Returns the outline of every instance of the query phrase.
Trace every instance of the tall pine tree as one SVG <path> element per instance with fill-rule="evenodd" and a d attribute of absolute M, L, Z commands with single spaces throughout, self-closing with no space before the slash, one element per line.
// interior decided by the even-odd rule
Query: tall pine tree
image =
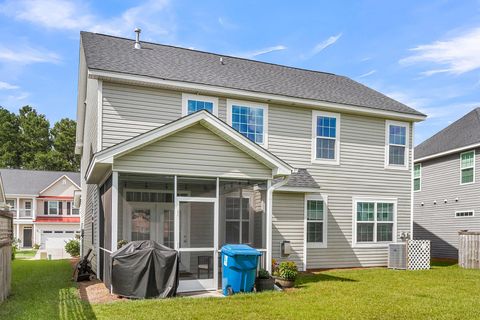
<path fill-rule="evenodd" d="M 20 150 L 20 145 L 18 140 L 19 136 L 19 128 L 18 119 L 15 114 L 10 112 L 2 107 L 0 107 L 0 167 L 9 168 L 17 168 L 21 167 Z"/>

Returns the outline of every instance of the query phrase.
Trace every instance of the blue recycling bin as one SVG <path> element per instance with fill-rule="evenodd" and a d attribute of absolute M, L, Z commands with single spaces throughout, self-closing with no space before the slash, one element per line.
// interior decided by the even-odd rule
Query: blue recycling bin
<path fill-rule="evenodd" d="M 222 263 L 222 289 L 225 296 L 240 292 L 252 292 L 254 287 L 258 262 L 258 257 L 261 256 L 261 252 L 247 245 L 241 244 L 230 244 L 222 247 L 221 253 Z"/>

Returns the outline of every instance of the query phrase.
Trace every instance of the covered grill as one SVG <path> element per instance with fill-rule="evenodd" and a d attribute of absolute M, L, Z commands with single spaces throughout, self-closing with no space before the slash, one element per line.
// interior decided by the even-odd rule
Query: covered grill
<path fill-rule="evenodd" d="M 175 296 L 178 286 L 178 282 L 179 259 L 177 251 L 174 250 L 150 240 L 143 241 L 134 241 L 129 243 L 111 255 L 112 263 L 112 293 L 125 297 L 136 298 L 163 298 Z"/>

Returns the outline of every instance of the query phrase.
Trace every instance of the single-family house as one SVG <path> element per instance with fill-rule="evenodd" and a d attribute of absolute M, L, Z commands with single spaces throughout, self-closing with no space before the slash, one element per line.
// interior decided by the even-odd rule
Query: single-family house
<path fill-rule="evenodd" d="M 415 148 L 414 191 L 414 238 L 431 240 L 432 250 L 432 257 L 458 259 L 458 232 L 462 230 L 480 231 L 480 183 L 476 175 L 480 161 L 480 108 L 476 108 L 461 118 L 426 140 Z"/>
<path fill-rule="evenodd" d="M 412 145 L 415 123 L 424 119 L 424 114 L 344 76 L 255 61 L 218 54 L 82 31 L 80 40 L 76 150 L 81 156 L 82 197 L 80 210 L 83 230 L 82 253 L 92 248 L 96 255 L 92 262 L 99 278 L 108 284 L 110 280 L 110 254 L 118 248 L 119 241 L 151 239 L 180 251 L 180 291 L 216 289 L 220 273 L 219 250 L 226 243 L 247 243 L 263 252 L 261 264 L 270 270 L 272 258 L 294 260 L 300 270 L 335 267 L 381 266 L 387 265 L 387 243 L 400 241 L 400 234 L 412 232 Z"/>
<path fill-rule="evenodd" d="M 0 169 L 0 175 L 3 180 L 7 203 L 14 218 L 14 238 L 19 241 L 19 248 L 31 248 L 38 244 L 41 250 L 49 251 L 53 258 L 58 257 L 64 257 L 63 248 L 66 240 L 74 238 L 80 231 L 80 220 L 79 209 L 73 206 L 74 194 L 80 192 L 80 176 L 78 172 L 61 172 L 15 169 Z"/>

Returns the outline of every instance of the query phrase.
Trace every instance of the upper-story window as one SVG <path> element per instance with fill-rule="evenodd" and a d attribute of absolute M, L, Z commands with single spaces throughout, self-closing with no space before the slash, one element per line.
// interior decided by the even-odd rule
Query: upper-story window
<path fill-rule="evenodd" d="M 10 208 L 11 209 L 16 209 L 16 201 L 13 199 L 8 199 L 7 198 L 6 203 Z"/>
<path fill-rule="evenodd" d="M 413 180 L 414 187 L 414 191 L 420 191 L 421 189 L 421 163 L 419 163 L 414 165 L 414 182 Z"/>
<path fill-rule="evenodd" d="M 243 101 L 227 100 L 228 107 L 227 114 L 227 121 L 233 128 L 252 141 L 261 145 L 267 146 L 267 111 L 268 110 L 267 105 L 263 104 Z"/>
<path fill-rule="evenodd" d="M 60 201 L 45 201 L 44 204 L 44 214 L 47 215 L 59 215 L 63 214 L 63 203 Z"/>
<path fill-rule="evenodd" d="M 472 183 L 475 181 L 475 152 L 473 149 L 472 151 L 464 152 L 460 154 L 461 170 L 461 184 L 465 184 Z"/>
<path fill-rule="evenodd" d="M 386 152 L 386 167 L 391 168 L 407 169 L 408 167 L 409 131 L 408 129 L 410 124 L 406 123 L 393 121 L 386 121 L 386 146 L 387 144 Z"/>
<path fill-rule="evenodd" d="M 339 141 L 340 129 L 340 115 L 332 113 L 313 111 L 312 125 L 313 131 L 313 141 L 312 162 L 321 162 L 339 164 L 340 145 Z"/>
<path fill-rule="evenodd" d="M 199 95 L 187 94 L 182 94 L 182 117 L 201 110 L 205 110 L 217 116 L 218 114 L 218 99 L 214 97 L 203 96 Z"/>

